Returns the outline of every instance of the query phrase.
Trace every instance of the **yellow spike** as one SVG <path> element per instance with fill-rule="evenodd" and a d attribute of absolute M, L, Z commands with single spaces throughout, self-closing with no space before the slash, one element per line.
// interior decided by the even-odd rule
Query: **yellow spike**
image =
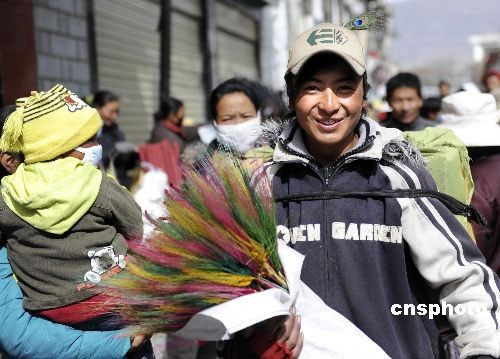
<path fill-rule="evenodd" d="M 255 277 L 249 275 L 239 274 L 235 274 L 224 272 L 209 272 L 196 269 L 188 269 L 184 271 L 187 276 L 194 278 L 198 278 L 212 282 L 236 287 L 247 287 L 251 284 Z"/>
<path fill-rule="evenodd" d="M 21 139 L 23 126 L 24 116 L 24 106 L 16 109 L 11 115 L 9 115 L 3 127 L 3 131 L 0 142 L 0 150 L 3 151 L 15 152 L 17 153 L 22 152 L 23 145 Z"/>
<path fill-rule="evenodd" d="M 154 281 L 159 281 L 163 280 L 165 276 L 164 275 L 160 275 L 146 271 L 140 265 L 136 265 L 135 263 L 130 262 L 128 263 L 127 264 L 127 268 L 130 273 L 142 278 Z"/>

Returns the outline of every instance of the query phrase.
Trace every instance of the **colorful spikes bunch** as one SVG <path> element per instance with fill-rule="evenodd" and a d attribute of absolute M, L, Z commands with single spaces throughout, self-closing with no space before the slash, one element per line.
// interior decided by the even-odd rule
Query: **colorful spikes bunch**
<path fill-rule="evenodd" d="M 207 160 L 201 171 L 187 170 L 185 183 L 179 191 L 168 194 L 166 205 L 169 215 L 168 221 L 157 223 L 157 233 L 141 244 L 132 244 L 126 271 L 107 283 L 116 297 L 113 304 L 128 325 L 132 326 L 134 332 L 147 333 L 177 331 L 185 325 L 193 315 L 205 309 L 245 295 L 271 288 L 287 288 L 277 251 L 274 203 L 269 194 L 261 193 L 252 187 L 249 174 L 240 161 L 229 154 L 215 154 L 211 160 Z"/>

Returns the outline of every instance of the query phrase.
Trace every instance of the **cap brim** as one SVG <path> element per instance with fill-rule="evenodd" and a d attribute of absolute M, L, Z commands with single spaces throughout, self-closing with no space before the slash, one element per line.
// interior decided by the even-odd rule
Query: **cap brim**
<path fill-rule="evenodd" d="M 302 59 L 294 66 L 289 70 L 292 74 L 297 75 L 300 71 L 305 63 L 310 59 L 315 56 L 322 53 L 330 53 L 335 54 L 342 58 L 349 64 L 356 74 L 362 76 L 365 72 L 365 67 L 358 62 L 352 57 L 346 53 L 325 49 L 312 53 Z"/>

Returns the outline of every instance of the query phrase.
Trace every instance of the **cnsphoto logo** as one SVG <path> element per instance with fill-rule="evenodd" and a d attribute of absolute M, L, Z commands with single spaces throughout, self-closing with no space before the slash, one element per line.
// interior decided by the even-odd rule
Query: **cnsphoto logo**
<path fill-rule="evenodd" d="M 439 304 L 420 304 L 416 305 L 412 304 L 393 304 L 390 309 L 392 314 L 396 316 L 402 315 L 407 316 L 411 315 L 428 316 L 429 319 L 433 319 L 435 316 L 444 315 L 475 315 L 489 311 L 485 304 L 480 303 L 470 304 L 458 304 L 454 306 L 443 301 Z"/>

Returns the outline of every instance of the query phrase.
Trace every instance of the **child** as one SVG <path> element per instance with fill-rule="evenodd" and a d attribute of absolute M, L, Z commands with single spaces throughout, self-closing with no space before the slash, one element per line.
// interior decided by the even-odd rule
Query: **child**
<path fill-rule="evenodd" d="M 31 97 L 19 99 L 16 103 L 16 111 L 9 116 L 4 126 L 0 150 L 23 153 L 25 162 L 20 165 L 15 173 L 2 179 L 0 202 L 0 225 L 2 237 L 7 239 L 8 257 L 24 295 L 24 305 L 27 310 L 33 311 L 54 321 L 83 329 L 105 330 L 103 317 L 108 313 L 103 304 L 107 297 L 97 284 L 103 279 L 120 272 L 126 265 L 125 258 L 127 250 L 126 238 L 142 238 L 142 227 L 141 210 L 128 192 L 113 180 L 96 168 L 103 152 L 97 141 L 97 133 L 103 123 L 96 110 L 88 106 L 76 96 L 59 84 L 47 92 L 32 92 Z"/>
<path fill-rule="evenodd" d="M 108 359 L 123 359 L 127 357 L 127 352 L 132 352 L 141 344 L 133 345 L 128 337 L 119 338 L 120 332 L 116 331 L 97 332 L 93 331 L 81 331 L 34 316 L 24 310 L 22 303 L 23 298 L 20 288 L 14 279 L 10 264 L 7 259 L 7 252 L 4 241 L 0 238 L 0 322 L 4 323 L 0 332 L 0 352 L 4 351 L 10 358 L 48 358 L 69 359 L 78 358 L 99 359 L 104 357 Z M 0 179 L 15 172 L 19 164 L 23 162 L 23 156 L 15 153 L 0 152 Z M 8 116 L 15 111 L 15 106 L 0 107 L 0 128 L 2 128 Z M 42 336 L 38 334 L 42 332 L 46 334 Z M 139 338 L 135 337 L 134 342 Z"/>

